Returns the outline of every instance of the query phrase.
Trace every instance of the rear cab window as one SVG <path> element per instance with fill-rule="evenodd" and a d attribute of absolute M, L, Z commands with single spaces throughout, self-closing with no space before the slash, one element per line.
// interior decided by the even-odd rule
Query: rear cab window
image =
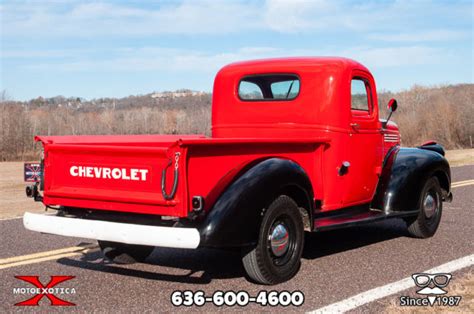
<path fill-rule="evenodd" d="M 300 87 L 300 80 L 298 76 L 294 74 L 260 74 L 256 75 L 246 76 L 241 79 L 238 86 L 238 97 L 243 101 L 278 101 L 293 100 L 299 95 Z"/>

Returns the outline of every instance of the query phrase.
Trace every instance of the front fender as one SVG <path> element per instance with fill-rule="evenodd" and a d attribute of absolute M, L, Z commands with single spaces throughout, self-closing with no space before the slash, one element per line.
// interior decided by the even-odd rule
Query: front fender
<path fill-rule="evenodd" d="M 381 177 L 378 184 L 375 196 L 372 203 L 372 207 L 383 210 L 386 214 L 396 211 L 413 211 L 419 209 L 421 191 L 427 179 L 432 176 L 436 176 L 440 182 L 442 188 L 446 195 L 450 194 L 451 177 L 449 164 L 445 157 L 437 151 L 420 148 L 405 148 L 395 147 L 387 155 Z"/>
<path fill-rule="evenodd" d="M 311 182 L 303 168 L 293 161 L 279 158 L 271 158 L 262 161 L 253 166 L 234 181 L 221 195 L 213 207 L 199 226 L 201 240 L 200 245 L 207 247 L 235 247 L 255 244 L 258 238 L 260 226 L 265 208 L 281 193 L 289 188 L 303 191 L 308 202 L 312 203 L 313 197 Z"/>

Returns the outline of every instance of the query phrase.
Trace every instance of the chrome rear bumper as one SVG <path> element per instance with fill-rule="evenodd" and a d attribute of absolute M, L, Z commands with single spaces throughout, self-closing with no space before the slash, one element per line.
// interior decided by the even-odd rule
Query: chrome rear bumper
<path fill-rule="evenodd" d="M 200 240 L 200 236 L 199 231 L 195 228 L 185 228 L 154 226 L 112 222 L 106 221 L 75 218 L 61 217 L 53 215 L 39 214 L 35 214 L 26 212 L 23 218 L 23 222 L 26 229 L 39 232 L 59 235 L 125 243 L 130 244 L 154 246 L 162 247 L 195 249 L 199 246 Z"/>

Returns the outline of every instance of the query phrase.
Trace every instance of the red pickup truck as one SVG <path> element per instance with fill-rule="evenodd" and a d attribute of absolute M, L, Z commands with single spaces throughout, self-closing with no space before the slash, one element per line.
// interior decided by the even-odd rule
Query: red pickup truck
<path fill-rule="evenodd" d="M 241 62 L 228 65 L 218 72 L 214 82 L 212 116 L 212 136 L 188 135 L 84 136 L 36 136 L 44 148 L 40 181 L 27 187 L 27 195 L 58 211 L 53 215 L 24 214 L 24 224 L 27 229 L 51 234 L 96 239 L 106 257 L 119 263 L 145 260 L 156 246 L 195 249 L 201 247 L 226 248 L 241 248 L 244 267 L 251 279 L 261 284 L 276 284 L 290 279 L 298 272 L 304 243 L 304 231 L 317 232 L 397 217 L 406 220 L 409 233 L 415 237 L 425 238 L 434 235 L 440 222 L 443 201 L 451 201 L 450 169 L 442 147 L 434 142 L 428 142 L 416 148 L 400 148 L 400 135 L 395 123 L 380 118 L 374 78 L 366 67 L 355 61 L 343 58 L 286 58 Z M 398 105 L 392 99 L 389 103 L 390 116 Z"/>

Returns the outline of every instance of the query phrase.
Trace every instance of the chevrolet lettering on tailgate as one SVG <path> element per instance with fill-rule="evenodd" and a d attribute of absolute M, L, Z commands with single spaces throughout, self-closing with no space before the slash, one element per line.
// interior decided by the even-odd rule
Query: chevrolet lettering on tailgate
<path fill-rule="evenodd" d="M 116 179 L 127 180 L 142 181 L 146 181 L 147 177 L 148 171 L 147 169 L 137 169 L 133 168 L 129 169 L 125 168 L 94 167 L 88 166 L 70 166 L 70 175 L 74 177 L 101 178 L 99 179 Z"/>

